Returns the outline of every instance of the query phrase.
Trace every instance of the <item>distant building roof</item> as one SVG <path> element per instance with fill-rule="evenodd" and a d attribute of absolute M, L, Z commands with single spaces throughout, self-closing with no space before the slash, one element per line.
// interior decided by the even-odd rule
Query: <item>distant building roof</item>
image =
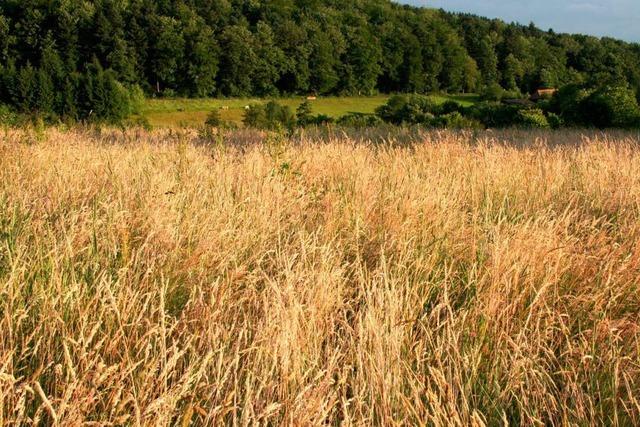
<path fill-rule="evenodd" d="M 538 100 L 552 97 L 558 90 L 555 88 L 542 88 L 538 89 L 532 94 L 530 98 L 533 102 Z"/>

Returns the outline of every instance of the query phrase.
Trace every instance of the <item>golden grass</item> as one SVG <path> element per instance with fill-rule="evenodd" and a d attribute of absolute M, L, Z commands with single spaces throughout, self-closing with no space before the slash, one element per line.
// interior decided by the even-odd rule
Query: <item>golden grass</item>
<path fill-rule="evenodd" d="M 205 144 L 195 133 L 49 131 L 39 139 L 27 131 L 10 130 L 0 133 L 0 425 L 44 424 L 75 425 L 216 425 L 223 424 L 318 425 L 325 424 L 366 425 L 640 425 L 640 152 L 637 136 L 624 134 L 581 137 L 578 132 L 539 135 L 538 144 L 515 147 L 517 134 L 426 133 L 420 143 L 373 145 L 338 136 L 323 144 L 301 137 L 292 142 L 269 136 L 265 144 Z M 567 140 L 564 146 L 545 144 L 545 137 Z"/>

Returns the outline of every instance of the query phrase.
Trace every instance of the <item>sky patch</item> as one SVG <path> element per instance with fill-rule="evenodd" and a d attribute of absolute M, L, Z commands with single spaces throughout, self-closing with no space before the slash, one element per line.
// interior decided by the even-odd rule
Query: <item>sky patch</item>
<path fill-rule="evenodd" d="M 491 18 L 500 18 L 508 22 L 518 22 L 524 24 L 533 22 L 539 27 L 546 30 L 551 28 L 557 32 L 564 32 L 614 37 L 633 42 L 640 42 L 640 0 L 536 0 L 525 2 L 520 0 L 401 0 L 401 3 L 439 8 L 456 12 L 467 12 Z"/>

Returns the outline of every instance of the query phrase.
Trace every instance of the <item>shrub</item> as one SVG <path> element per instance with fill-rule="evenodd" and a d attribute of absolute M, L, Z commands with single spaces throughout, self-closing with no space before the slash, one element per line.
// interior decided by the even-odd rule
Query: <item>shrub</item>
<path fill-rule="evenodd" d="M 320 125 L 332 123 L 334 122 L 334 118 L 324 114 L 320 114 L 315 116 L 314 115 L 313 121 L 315 125 Z"/>
<path fill-rule="evenodd" d="M 243 123 L 245 127 L 260 129 L 264 128 L 266 123 L 264 109 L 263 105 L 257 104 L 246 107 L 243 118 Z"/>
<path fill-rule="evenodd" d="M 547 113 L 547 120 L 549 124 L 549 126 L 553 129 L 558 129 L 564 125 L 563 119 L 558 115 L 552 112 L 548 112 L 550 113 Z"/>
<path fill-rule="evenodd" d="M 217 109 L 213 109 L 207 116 L 205 122 L 206 125 L 212 127 L 221 127 L 223 124 L 219 111 Z"/>
<path fill-rule="evenodd" d="M 312 117 L 312 108 L 311 104 L 307 99 L 296 109 L 297 122 L 299 126 L 305 126 L 311 123 Z"/>
<path fill-rule="evenodd" d="M 407 97 L 402 95 L 397 95 L 391 97 L 386 104 L 377 108 L 376 111 L 377 116 L 381 118 L 383 121 L 391 123 L 398 124 L 402 123 L 402 111 L 405 107 L 408 101 Z M 343 117 L 346 121 L 350 115 L 347 115 Z M 342 121 L 342 119 L 338 122 Z"/>
<path fill-rule="evenodd" d="M 19 120 L 18 114 L 7 106 L 3 104 L 0 104 L 0 125 L 9 126 L 15 126 L 18 124 Z"/>
<path fill-rule="evenodd" d="M 264 108 L 266 123 L 266 129 L 275 130 L 279 128 L 285 128 L 290 130 L 294 128 L 296 123 L 296 119 L 295 115 L 289 106 L 283 106 L 274 101 L 269 101 Z"/>
<path fill-rule="evenodd" d="M 529 128 L 549 128 L 550 124 L 543 110 L 539 108 L 523 108 L 522 106 L 493 103 L 481 103 L 467 109 L 466 112 L 467 117 L 474 119 L 482 123 L 485 127 L 490 128 L 522 127 Z"/>
<path fill-rule="evenodd" d="M 478 129 L 483 127 L 482 123 L 478 121 L 464 116 L 459 112 L 451 112 L 453 113 L 445 114 L 441 115 L 435 118 L 434 123 L 435 126 L 444 128 L 453 129 Z"/>
<path fill-rule="evenodd" d="M 480 99 L 484 101 L 495 102 L 499 102 L 505 99 L 518 99 L 522 98 L 522 94 L 518 91 L 508 91 L 504 89 L 497 83 L 488 86 L 483 89 L 480 94 Z"/>
<path fill-rule="evenodd" d="M 387 103 L 376 110 L 376 113 L 383 121 L 394 124 L 431 124 L 435 116 L 439 111 L 439 105 L 430 97 L 419 95 L 406 96 L 402 95 L 397 95 L 390 98 Z"/>
<path fill-rule="evenodd" d="M 530 128 L 549 128 L 550 125 L 544 113 L 541 109 L 525 109 L 517 111 L 517 125 L 521 127 Z"/>
<path fill-rule="evenodd" d="M 323 114 L 315 115 L 315 117 L 312 113 L 312 107 L 311 103 L 307 99 L 296 109 L 297 125 L 302 127 L 309 126 L 314 126 L 323 125 L 331 123 L 335 120 L 329 116 Z"/>
<path fill-rule="evenodd" d="M 337 124 L 341 126 L 347 127 L 360 128 L 373 127 L 381 125 L 384 121 L 379 117 L 373 114 L 355 113 L 350 113 L 341 117 L 337 120 Z"/>
<path fill-rule="evenodd" d="M 96 61 L 87 67 L 86 73 L 78 78 L 78 90 L 74 90 L 76 112 L 77 118 L 110 123 L 120 123 L 139 109 L 142 104 L 140 89 L 130 89 L 116 79 L 116 73 L 111 69 L 104 70 L 99 63 Z"/>
<path fill-rule="evenodd" d="M 321 114 L 313 116 L 309 116 L 307 120 L 307 125 L 319 126 L 329 124 L 334 122 L 334 119 L 332 117 L 322 114 Z"/>
<path fill-rule="evenodd" d="M 449 100 L 445 102 L 439 106 L 437 106 L 437 113 L 440 115 L 444 115 L 456 112 L 461 113 L 464 111 L 464 107 L 460 104 L 457 102 Z"/>
<path fill-rule="evenodd" d="M 518 113 L 520 107 L 511 105 L 507 105 L 496 103 L 485 102 L 474 105 L 465 110 L 465 115 L 480 122 L 487 128 L 502 127 L 508 127 L 516 125 L 518 122 Z"/>
<path fill-rule="evenodd" d="M 636 126 L 640 118 L 640 108 L 634 92 L 627 86 L 606 86 L 595 91 L 587 98 L 582 101 L 581 108 L 585 121 L 597 127 L 602 128 L 610 127 L 627 128 Z"/>
<path fill-rule="evenodd" d="M 248 107 L 245 111 L 243 122 L 245 126 L 258 129 L 275 130 L 282 128 L 291 130 L 295 127 L 296 121 L 295 115 L 288 106 L 283 106 L 273 101 L 271 101 L 264 105 L 255 104 Z"/>
<path fill-rule="evenodd" d="M 497 102 L 501 101 L 504 97 L 505 91 L 500 85 L 496 83 L 497 84 L 492 84 L 485 87 L 480 93 L 480 99 L 484 101 L 492 101 Z"/>
<path fill-rule="evenodd" d="M 141 113 L 145 103 L 145 97 L 144 92 L 139 85 L 133 85 L 129 90 L 130 114 L 137 114 Z"/>
<path fill-rule="evenodd" d="M 560 116 L 563 122 L 567 124 L 580 125 L 587 124 L 587 120 L 584 114 L 582 102 L 591 94 L 588 90 L 579 85 L 572 84 L 562 87 L 552 98 L 548 104 L 548 109 L 552 112 Z"/>

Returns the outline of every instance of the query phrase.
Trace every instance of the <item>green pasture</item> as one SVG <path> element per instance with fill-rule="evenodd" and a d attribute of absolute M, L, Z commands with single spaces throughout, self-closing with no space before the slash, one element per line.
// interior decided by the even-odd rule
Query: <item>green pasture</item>
<path fill-rule="evenodd" d="M 170 99 L 148 99 L 141 113 L 153 127 L 169 127 L 198 126 L 204 123 L 208 114 L 215 109 L 219 110 L 222 119 L 241 125 L 245 106 L 258 103 L 267 103 L 268 99 L 242 98 L 229 99 L 203 98 L 202 99 L 174 98 Z M 367 97 L 319 97 L 315 100 L 311 100 L 314 114 L 323 114 L 335 118 L 351 113 L 372 113 L 389 99 L 389 94 Z M 442 102 L 453 100 L 467 106 L 477 101 L 477 95 L 431 95 L 437 100 Z M 278 103 L 289 106 L 295 111 L 300 104 L 305 101 L 304 96 L 294 98 L 281 98 L 275 99 Z"/>

